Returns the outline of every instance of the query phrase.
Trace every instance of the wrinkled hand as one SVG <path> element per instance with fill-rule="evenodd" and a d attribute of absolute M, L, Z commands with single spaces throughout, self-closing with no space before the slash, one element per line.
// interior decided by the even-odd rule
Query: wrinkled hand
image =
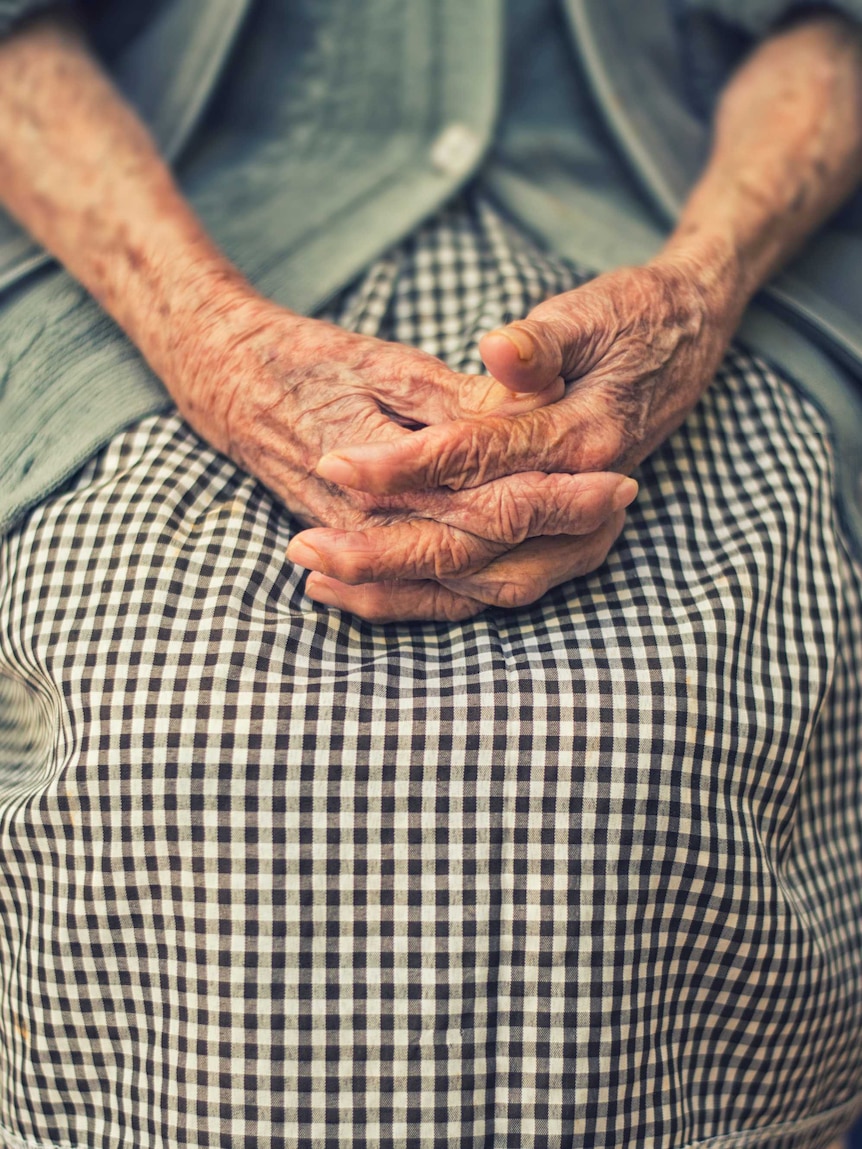
<path fill-rule="evenodd" d="M 328 323 L 302 318 L 254 297 L 208 315 L 206 329 L 190 340 L 180 385 L 172 388 L 184 416 L 209 441 L 268 486 L 305 525 L 327 528 L 302 532 L 290 544 L 288 557 L 306 566 L 327 570 L 317 548 L 322 535 L 338 557 L 339 578 L 349 582 L 374 581 L 375 586 L 343 589 L 355 597 L 348 602 L 339 597 L 339 584 L 316 573 L 308 576 L 308 594 L 378 621 L 408 618 L 457 619 L 476 614 L 489 603 L 517 604 L 528 587 L 531 597 L 601 560 L 621 527 L 621 508 L 635 496 L 636 484 L 618 475 L 547 475 L 529 471 L 499 478 L 470 491 L 435 490 L 378 495 L 343 489 L 317 474 L 319 459 L 332 449 L 381 442 L 408 448 L 419 426 L 474 419 L 489 409 L 513 415 L 559 398 L 563 386 L 557 379 L 529 394 L 515 395 L 490 378 L 455 374 L 437 359 L 410 348 L 350 333 Z M 443 583 L 458 579 L 454 591 Z"/>
<path fill-rule="evenodd" d="M 541 303 L 527 317 L 485 337 L 480 350 L 492 375 L 516 392 L 538 392 L 560 375 L 567 384 L 563 400 L 509 419 L 491 415 L 479 420 L 462 420 L 426 428 L 405 441 L 338 449 L 322 460 L 317 472 L 346 487 L 382 495 L 433 487 L 462 490 L 522 471 L 571 474 L 610 470 L 628 473 L 681 423 L 711 380 L 728 344 L 738 317 L 731 299 L 704 284 L 710 280 L 683 262 L 667 260 L 607 273 L 579 288 Z"/>

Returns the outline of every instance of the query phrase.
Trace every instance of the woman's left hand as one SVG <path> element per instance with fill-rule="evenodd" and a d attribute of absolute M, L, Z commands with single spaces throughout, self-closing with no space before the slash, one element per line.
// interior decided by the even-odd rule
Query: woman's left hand
<path fill-rule="evenodd" d="M 485 336 L 480 348 L 490 374 L 515 392 L 537 391 L 559 375 L 566 381 L 566 394 L 559 402 L 513 418 L 489 415 L 477 420 L 458 420 L 423 429 L 401 443 L 365 445 L 332 452 L 321 460 L 317 473 L 344 486 L 382 495 L 435 487 L 470 488 L 516 472 L 574 473 L 610 470 L 628 473 L 680 425 L 712 379 L 740 316 L 731 292 L 708 287 L 707 278 L 681 260 L 656 260 L 646 266 L 618 269 L 538 305 L 527 318 Z"/>

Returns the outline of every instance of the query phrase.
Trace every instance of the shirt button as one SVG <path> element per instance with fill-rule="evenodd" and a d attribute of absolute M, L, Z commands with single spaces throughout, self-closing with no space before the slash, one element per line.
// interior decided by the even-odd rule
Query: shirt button
<path fill-rule="evenodd" d="M 481 146 L 481 141 L 475 132 L 464 123 L 455 122 L 443 129 L 432 145 L 430 151 L 430 159 L 434 168 L 446 175 L 455 176 L 469 171 L 478 157 Z"/>

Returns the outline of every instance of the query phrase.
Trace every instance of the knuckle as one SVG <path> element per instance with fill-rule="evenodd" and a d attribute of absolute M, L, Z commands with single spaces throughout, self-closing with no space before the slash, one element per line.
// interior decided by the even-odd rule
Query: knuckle
<path fill-rule="evenodd" d="M 421 520 L 411 520 L 391 536 L 388 548 L 375 565 L 378 571 L 385 570 L 387 577 L 402 579 L 442 578 L 463 572 L 473 566 L 474 558 L 469 545 L 469 536 L 458 530 L 435 521 Z M 383 577 L 379 572 L 377 578 Z"/>
<path fill-rule="evenodd" d="M 580 554 L 575 577 L 591 574 L 605 563 L 612 548 L 622 530 L 625 519 L 623 511 L 619 516 L 615 516 L 608 526 L 595 533 L 590 539 L 586 540 Z"/>
<path fill-rule="evenodd" d="M 578 471 L 597 471 L 614 470 L 624 459 L 628 445 L 628 437 L 616 420 L 607 419 L 591 427 L 578 449 Z"/>
<path fill-rule="evenodd" d="M 511 459 L 517 464 L 529 426 L 529 415 L 518 417 L 489 417 L 481 426 L 473 425 L 469 439 L 463 444 L 458 479 L 460 487 L 475 487 L 496 479 L 499 475 L 509 473 Z"/>
<path fill-rule="evenodd" d="M 356 585 L 367 582 L 373 576 L 371 573 L 368 558 L 355 553 L 343 552 L 336 559 L 332 566 L 332 570 L 326 572 L 345 584 Z"/>
<path fill-rule="evenodd" d="M 537 510 L 535 494 L 527 480 L 518 484 L 502 483 L 493 492 L 494 505 L 492 517 L 496 536 L 500 541 L 513 546 L 520 544 L 530 534 L 535 522 Z"/>
<path fill-rule="evenodd" d="M 391 578 L 411 578 L 422 577 L 435 562 L 438 549 L 433 538 L 423 524 L 410 522 L 403 531 L 397 531 L 389 541 L 384 560 L 380 566 L 381 573 L 385 568 L 385 576 Z"/>
<path fill-rule="evenodd" d="M 557 471 L 574 471 L 579 469 L 575 455 L 578 438 L 573 432 L 573 409 L 562 403 L 538 409 L 522 419 L 512 421 L 515 425 L 513 439 L 523 458 L 531 461 L 531 466 L 521 469 L 546 472 Z"/>
<path fill-rule="evenodd" d="M 453 593 L 446 588 L 438 585 L 432 590 L 432 601 L 430 609 L 432 618 L 452 622 L 459 622 L 473 617 L 485 609 L 484 604 L 463 596 Z"/>
<path fill-rule="evenodd" d="M 589 474 L 573 477 L 563 474 L 532 474 L 519 477 L 517 486 L 501 493 L 501 499 L 507 500 L 509 507 L 507 521 L 507 541 L 513 546 L 519 545 L 527 539 L 545 536 L 583 533 L 583 524 L 592 522 L 597 516 L 596 506 L 601 501 L 602 485 L 598 480 L 592 482 Z"/>
<path fill-rule="evenodd" d="M 593 473 L 588 471 L 569 481 L 570 485 L 566 491 L 561 490 L 558 496 L 560 508 L 555 517 L 553 533 L 577 536 L 587 535 L 602 527 L 612 513 L 611 499 L 617 486 L 610 484 L 604 471 Z"/>
<path fill-rule="evenodd" d="M 577 378 L 594 365 L 613 341 L 617 328 L 612 300 L 600 286 L 601 277 L 580 287 L 544 301 L 530 312 L 529 320 L 538 320 L 542 326 L 552 331 L 563 352 L 562 370 L 566 377 Z"/>
<path fill-rule="evenodd" d="M 573 574 L 573 577 L 583 577 L 589 575 L 602 566 L 607 556 L 609 548 L 604 549 L 592 547 L 584 552 L 581 557 L 576 569 Z"/>
<path fill-rule="evenodd" d="M 531 537 L 578 533 L 578 528 L 584 516 L 584 512 L 590 496 L 589 481 L 582 477 L 574 480 L 568 475 L 557 474 L 530 476 L 525 490 L 526 502 L 530 515 L 524 537 Z"/>
<path fill-rule="evenodd" d="M 537 577 L 526 574 L 510 576 L 484 584 L 481 598 L 496 606 L 506 609 L 515 609 L 532 604 L 544 593 L 545 587 Z"/>
<path fill-rule="evenodd" d="M 404 617 L 410 617 L 409 612 L 406 616 L 397 606 L 392 595 L 383 583 L 364 588 L 362 593 L 357 596 L 355 603 L 350 609 L 365 620 L 374 624 L 382 624 L 398 621 Z"/>
<path fill-rule="evenodd" d="M 475 481 L 480 468 L 483 454 L 479 448 L 479 436 L 475 428 L 469 428 L 465 432 L 436 450 L 432 445 L 430 454 L 426 456 L 423 469 L 428 487 L 446 487 L 457 491 Z"/>
<path fill-rule="evenodd" d="M 433 571 L 433 577 L 440 579 L 468 572 L 475 564 L 477 558 L 464 533 L 450 529 L 446 531 L 438 538 L 429 558 L 429 571 Z"/>

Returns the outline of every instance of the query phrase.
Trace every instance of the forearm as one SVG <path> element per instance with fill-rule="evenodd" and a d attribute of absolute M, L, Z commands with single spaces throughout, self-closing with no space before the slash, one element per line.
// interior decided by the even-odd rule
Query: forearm
<path fill-rule="evenodd" d="M 90 54 L 78 30 L 58 17 L 49 16 L 28 24 L 0 44 L 0 198 L 9 212 L 41 243 L 56 256 L 122 326 L 166 382 L 170 383 L 179 343 L 216 301 L 249 290 L 239 273 L 211 241 L 176 186 L 144 126 L 119 95 Z"/>
<path fill-rule="evenodd" d="M 729 83 L 717 110 L 712 153 L 706 169 L 686 205 L 676 230 L 659 258 L 690 264 L 706 292 L 715 294 L 727 312 L 729 324 L 734 327 L 749 299 L 800 247 L 852 192 L 862 178 L 862 30 L 840 17 L 824 14 L 797 24 L 763 42 Z"/>

